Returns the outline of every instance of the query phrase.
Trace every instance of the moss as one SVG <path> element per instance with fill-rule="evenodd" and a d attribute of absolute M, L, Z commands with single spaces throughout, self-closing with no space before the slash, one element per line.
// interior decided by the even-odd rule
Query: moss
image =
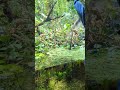
<path fill-rule="evenodd" d="M 59 48 L 53 49 L 48 52 L 47 53 L 47 57 L 46 55 L 47 59 L 42 58 L 44 59 L 42 59 L 36 60 L 36 70 L 39 70 L 43 68 L 46 68 L 58 65 L 63 65 L 61 64 L 67 63 L 79 61 L 83 61 L 85 58 L 85 49 L 86 48 L 82 47 L 78 49 L 68 50 L 63 48 Z"/>
<path fill-rule="evenodd" d="M 47 89 L 48 90 L 85 90 L 85 82 L 75 79 L 74 79 L 69 83 L 64 80 L 66 79 L 63 79 L 59 81 L 55 78 L 51 78 L 48 85 L 48 88 L 46 84 L 46 87 L 40 87 L 36 89 L 39 90 L 46 90 Z M 45 88 L 46 88 L 46 89 L 45 89 Z"/>
<path fill-rule="evenodd" d="M 37 87 L 36 87 L 37 89 L 35 90 L 75 90 L 73 89 L 78 90 L 85 90 L 85 75 L 84 71 L 85 73 L 84 67 L 81 63 L 80 60 L 79 62 L 77 61 L 78 62 L 74 62 L 65 64 L 52 67 L 47 68 L 39 71 L 38 76 L 36 81 Z"/>
<path fill-rule="evenodd" d="M 33 85 L 32 79 L 34 81 L 34 76 L 33 77 L 31 71 L 29 71 L 26 69 L 25 69 L 22 67 L 18 65 L 14 64 L 9 64 L 7 65 L 0 65 L 0 87 L 6 90 L 33 90 L 34 83 Z"/>

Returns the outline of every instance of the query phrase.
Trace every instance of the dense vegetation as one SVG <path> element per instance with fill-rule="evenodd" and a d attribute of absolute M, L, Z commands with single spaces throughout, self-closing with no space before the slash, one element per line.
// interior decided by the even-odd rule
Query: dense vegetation
<path fill-rule="evenodd" d="M 34 1 L 16 0 L 0 0 L 0 90 L 33 90 L 34 80 L 33 76 L 34 66 L 34 33 L 32 33 L 34 29 Z"/>
<path fill-rule="evenodd" d="M 39 3 L 39 0 L 36 3 L 36 16 L 36 49 L 35 53 L 36 57 L 36 69 L 39 73 L 38 75 L 39 79 L 37 79 L 37 89 L 43 89 L 43 88 L 55 90 L 57 89 L 60 90 L 65 88 L 66 90 L 70 90 L 75 86 L 70 87 L 71 83 L 76 85 L 77 90 L 79 88 L 80 90 L 85 89 L 85 80 L 79 78 L 76 79 L 74 75 L 71 73 L 75 72 L 77 75 L 81 76 L 79 72 L 80 68 L 84 67 L 84 64 L 82 67 L 82 62 L 84 54 L 81 56 L 82 51 L 82 47 L 84 49 L 84 45 L 85 43 L 83 39 L 84 35 L 85 34 L 83 30 L 84 30 L 81 24 L 73 28 L 74 24 L 73 24 L 78 18 L 77 14 L 73 6 L 73 1 L 71 0 L 68 1 L 64 0 L 57 1 L 49 18 L 46 17 L 51 9 L 53 3 L 55 2 L 51 1 L 46 1 L 48 0 Z M 120 44 L 119 31 L 120 26 L 119 19 L 119 8 L 117 5 L 118 3 L 112 0 L 98 1 L 88 0 L 90 1 L 86 1 L 86 6 L 90 7 L 86 9 L 86 25 L 86 47 L 87 51 L 86 56 L 86 70 L 82 69 L 82 76 L 84 79 L 84 72 L 86 72 L 86 81 L 87 89 L 91 88 L 91 90 L 95 89 L 96 90 L 98 89 L 103 90 L 108 90 L 111 88 L 108 86 L 115 87 L 117 86 L 117 79 L 119 79 L 119 73 L 115 73 L 115 72 L 119 70 L 119 66 L 118 68 L 120 58 L 119 55 L 119 48 Z M 115 74 L 111 76 L 109 74 L 113 71 Z M 80 61 L 73 64 L 71 61 Z M 72 39 L 70 33 L 74 32 Z M 69 79 L 66 78 L 71 77 L 72 79 L 67 80 Z M 79 86 L 83 85 L 81 86 L 84 86 L 81 88 L 77 86 Z M 112 65 L 115 68 L 111 68 Z M 80 85 L 77 82 L 81 82 Z M 69 80 L 71 80 L 70 83 L 69 82 L 68 84 Z M 114 60 L 115 61 L 110 61 L 110 60 Z M 53 85 L 55 86 L 53 89 Z M 59 83 L 62 82 L 63 84 Z M 48 87 L 44 86 L 47 85 Z M 113 56 L 115 57 L 110 57 Z"/>
<path fill-rule="evenodd" d="M 86 0 L 81 0 L 85 5 L 86 11 L 86 30 L 80 22 L 76 27 L 74 23 L 79 19 L 77 13 L 74 8 L 73 4 L 73 0 L 27 0 L 0 0 L 0 90 L 34 90 L 35 88 L 34 86 L 36 82 L 36 89 L 39 90 L 85 90 L 85 84 L 88 90 L 110 90 L 111 86 L 113 90 L 114 90 L 117 85 L 117 80 L 120 79 L 120 69 L 119 67 L 120 61 L 120 8 L 118 4 L 119 0 L 87 0 L 85 4 L 85 1 Z M 86 45 L 86 54 L 85 53 L 85 43 Z M 86 61 L 84 63 L 85 56 L 86 55 Z M 33 26 L 35 22 L 35 27 Z M 84 37 L 86 33 L 86 38 Z M 33 50 L 35 46 L 35 51 Z M 35 71 L 33 70 L 35 66 Z"/>
<path fill-rule="evenodd" d="M 76 26 L 74 24 L 78 19 L 79 18 L 74 8 L 74 4 L 72 0 L 71 1 L 63 0 L 57 0 L 57 2 L 54 0 L 43 0 L 45 1 L 36 0 L 35 5 L 36 5 L 35 14 L 35 27 L 36 25 L 35 32 L 35 67 L 37 74 L 38 77 L 36 79 L 37 86 L 37 90 L 42 90 L 46 89 L 55 90 L 67 89 L 67 90 L 71 89 L 75 89 L 79 88 L 84 89 L 85 81 L 84 83 L 84 70 L 83 61 L 85 58 L 85 42 L 84 40 L 85 32 L 81 22 Z M 81 74 L 78 69 L 77 71 L 77 67 L 79 69 L 81 66 L 83 68 Z M 73 71 L 76 75 L 72 75 Z M 80 78 L 81 75 L 83 78 Z M 75 83 L 75 87 L 74 85 Z"/>

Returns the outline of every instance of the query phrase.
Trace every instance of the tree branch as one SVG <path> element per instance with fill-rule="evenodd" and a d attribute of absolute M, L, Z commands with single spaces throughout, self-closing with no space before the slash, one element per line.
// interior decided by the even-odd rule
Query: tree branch
<path fill-rule="evenodd" d="M 37 27 L 42 25 L 46 22 L 60 18 L 64 16 L 64 15 L 53 18 L 50 18 L 51 13 L 52 13 L 55 6 L 57 2 L 57 0 L 52 6 L 48 14 L 46 19 L 39 24 L 34 27 L 37 28 Z"/>
<path fill-rule="evenodd" d="M 48 19 L 53 11 L 53 7 L 54 8 L 57 2 L 57 0 L 52 6 L 50 11 L 49 12 L 47 16 Z"/>
<path fill-rule="evenodd" d="M 37 27 L 42 25 L 46 22 L 57 19 L 63 17 L 65 15 L 61 15 L 63 16 L 59 16 L 54 18 L 47 18 L 42 22 L 39 24 L 34 27 L 37 28 Z"/>

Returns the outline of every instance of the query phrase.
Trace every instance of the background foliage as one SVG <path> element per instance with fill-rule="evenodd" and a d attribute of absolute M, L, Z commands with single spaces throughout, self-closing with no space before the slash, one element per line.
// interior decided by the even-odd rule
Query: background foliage
<path fill-rule="evenodd" d="M 36 89 L 39 90 L 44 89 L 59 90 L 64 89 L 68 90 L 74 88 L 80 88 L 84 90 L 84 73 L 84 69 L 79 69 L 82 71 L 80 71 L 76 69 L 81 67 L 84 68 L 81 64 L 85 58 L 85 40 L 84 42 L 85 33 L 84 29 L 81 23 L 73 28 L 74 24 L 79 17 L 78 17 L 77 13 L 74 8 L 74 5 L 73 0 L 57 0 L 57 3 L 56 0 L 46 0 L 40 1 L 42 0 L 36 0 L 35 3 L 35 8 L 36 6 L 35 13 L 35 27 L 36 25 L 35 32 L 35 68 L 37 76 L 36 79 L 36 85 L 37 85 Z M 70 78 L 70 80 L 67 78 L 77 77 L 81 76 L 81 74 L 83 78 L 71 80 Z M 77 85 L 72 87 L 70 85 L 74 84 L 73 83 Z M 75 76 L 71 74 L 74 72 L 76 72 Z M 52 9 L 51 9 L 53 6 L 54 5 L 55 5 L 52 11 Z M 72 62 L 77 62 L 73 64 Z M 83 71 L 82 73 L 79 72 Z M 50 17 L 49 15 L 50 12 Z"/>
<path fill-rule="evenodd" d="M 84 41 L 82 36 L 84 36 L 84 31 L 82 27 L 82 24 L 80 28 L 75 28 L 73 31 L 73 38 L 72 42 L 70 41 L 71 39 L 71 28 L 76 20 L 78 19 L 78 16 L 75 10 L 74 11 L 73 1 L 62 0 L 58 0 L 54 8 L 53 7 L 53 11 L 50 15 L 50 19 L 53 18 L 64 15 L 63 17 L 55 19 L 55 20 L 50 21 L 46 22 L 42 25 L 38 26 L 37 25 L 45 20 L 48 14 L 51 9 L 51 8 L 55 1 L 49 1 L 45 0 L 41 2 L 38 0 L 36 0 L 35 6 L 36 4 L 35 15 L 35 24 L 37 27 L 36 26 L 35 41 L 35 46 L 36 62 L 40 61 L 41 63 L 42 61 L 41 57 L 47 57 L 47 52 L 48 52 L 52 49 L 56 48 L 60 49 L 58 48 L 62 47 L 66 49 L 69 49 L 70 45 L 70 42 L 74 47 L 72 48 L 76 48 L 79 49 L 78 47 L 83 45 L 84 47 Z M 48 60 L 44 61 L 50 63 L 49 57 L 48 56 Z M 62 50 L 60 51 L 57 52 L 63 52 L 64 54 L 64 50 Z M 39 33 L 37 31 L 41 32 L 40 33 L 40 36 Z M 55 58 L 56 58 L 56 56 L 52 56 Z M 57 60 L 58 62 L 61 60 Z M 85 51 L 81 52 L 84 53 L 84 52 Z M 78 25 L 77 27 L 79 27 Z M 67 54 L 67 52 L 65 53 Z M 67 57 L 69 56 L 65 56 Z"/>

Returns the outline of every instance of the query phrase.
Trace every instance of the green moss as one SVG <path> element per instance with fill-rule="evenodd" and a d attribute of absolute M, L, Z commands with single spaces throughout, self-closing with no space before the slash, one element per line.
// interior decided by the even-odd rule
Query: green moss
<path fill-rule="evenodd" d="M 17 65 L 13 64 L 10 64 L 6 65 L 0 65 L 0 77 L 4 79 L 4 78 L 8 78 L 14 76 L 16 74 L 23 72 L 23 68 Z"/>
<path fill-rule="evenodd" d="M 74 62 L 79 61 L 83 61 L 85 58 L 85 48 L 84 47 L 80 47 L 82 48 L 70 50 L 62 48 L 59 48 L 53 49 L 48 52 L 47 53 L 47 57 L 46 55 L 47 58 L 46 59 L 41 57 L 43 59 L 36 60 L 36 70 L 39 70 L 43 68 L 46 68 L 54 66 L 59 65 L 66 63 Z M 40 52 L 40 55 L 36 54 L 39 56 L 42 54 Z"/>
<path fill-rule="evenodd" d="M 0 60 L 0 65 L 3 64 L 5 64 L 5 61 L 4 60 Z M 0 55 L 0 57 L 1 57 L 1 56 Z"/>
<path fill-rule="evenodd" d="M 55 78 L 51 78 L 49 82 L 49 83 L 47 88 L 47 84 L 45 88 L 45 86 L 41 87 L 38 88 L 38 86 L 36 90 L 47 90 L 45 89 L 50 90 L 85 90 L 85 82 L 75 79 L 74 79 L 69 83 L 67 82 L 63 79 L 59 81 Z M 40 84 L 40 86 L 41 86 L 41 85 Z"/>

